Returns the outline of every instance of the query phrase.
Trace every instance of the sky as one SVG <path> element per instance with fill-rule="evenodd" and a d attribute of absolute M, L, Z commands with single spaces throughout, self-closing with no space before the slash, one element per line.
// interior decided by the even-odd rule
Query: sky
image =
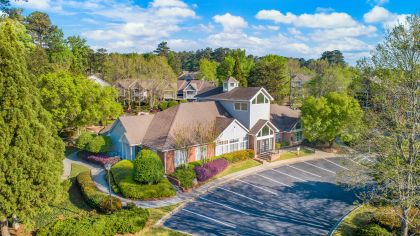
<path fill-rule="evenodd" d="M 167 41 L 170 48 L 175 51 L 194 50 L 209 47 L 215 48 L 222 47 L 246 49 L 246 53 L 260 56 L 271 54 L 308 59 L 319 58 L 323 51 L 337 49 L 342 51 L 347 62 L 353 65 L 359 58 L 368 56 L 370 51 L 383 39 L 385 31 L 398 23 L 403 23 L 407 15 L 420 12 L 420 0 L 414 0 L 117 0 L 28 0 L 27 2 L 19 1 L 13 4 L 25 9 L 25 14 L 35 11 L 48 12 L 53 23 L 61 28 L 66 36 L 79 35 L 85 38 L 93 49 L 104 48 L 111 52 L 152 52 L 160 41 Z"/>

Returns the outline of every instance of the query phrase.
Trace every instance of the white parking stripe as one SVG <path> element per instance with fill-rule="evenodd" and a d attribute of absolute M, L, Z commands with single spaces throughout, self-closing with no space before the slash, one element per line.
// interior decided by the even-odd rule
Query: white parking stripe
<path fill-rule="evenodd" d="M 350 170 L 349 169 L 336 163 L 324 158 L 322 158 L 322 159 L 335 165 L 346 170 Z"/>
<path fill-rule="evenodd" d="M 317 177 L 321 178 L 323 177 L 318 175 L 305 170 L 303 170 L 299 168 L 289 165 L 287 165 L 287 166 L 303 172 Z"/>
<path fill-rule="evenodd" d="M 264 204 L 263 202 L 256 200 L 241 194 L 235 192 L 221 187 L 217 187 L 218 189 L 222 189 L 223 190 L 234 194 L 238 196 L 241 196 L 242 197 L 258 203 L 260 204 Z"/>
<path fill-rule="evenodd" d="M 250 185 L 254 187 L 262 190 L 265 191 L 274 195 L 277 195 L 277 193 L 266 189 L 266 188 L 261 187 L 248 182 L 244 181 L 240 179 L 238 179 L 236 180 L 246 184 Z"/>
<path fill-rule="evenodd" d="M 307 164 L 320 169 L 331 173 L 336 174 L 336 172 L 323 168 L 307 162 L 301 162 Z"/>
<path fill-rule="evenodd" d="M 291 186 L 281 182 L 265 176 L 258 174 L 254 174 L 256 175 L 269 180 L 276 183 L 289 187 L 291 187 Z"/>
<path fill-rule="evenodd" d="M 297 177 L 296 177 L 292 175 L 287 174 L 274 169 L 271 169 L 272 171 L 285 175 L 298 180 L 306 182 L 307 180 Z"/>
<path fill-rule="evenodd" d="M 185 211 L 198 216 L 202 217 L 215 222 L 228 227 L 232 228 L 236 228 L 236 226 L 232 224 L 229 223 L 225 223 L 221 221 L 205 216 L 191 211 L 184 209 L 181 210 L 184 211 Z"/>
<path fill-rule="evenodd" d="M 200 199 L 216 204 L 220 205 L 224 207 L 232 210 L 243 214 L 250 215 L 249 213 L 236 209 L 224 204 L 220 203 L 207 199 L 203 197 L 200 197 Z"/>

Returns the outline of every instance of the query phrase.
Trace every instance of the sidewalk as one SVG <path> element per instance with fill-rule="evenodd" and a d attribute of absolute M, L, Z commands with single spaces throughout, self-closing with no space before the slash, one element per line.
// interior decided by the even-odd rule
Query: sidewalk
<path fill-rule="evenodd" d="M 319 159 L 337 157 L 338 155 L 334 153 L 328 153 L 317 150 L 315 153 L 307 156 L 268 163 L 230 174 L 205 184 L 195 189 L 188 193 L 179 191 L 177 192 L 177 196 L 170 198 L 161 200 L 149 201 L 144 201 L 127 199 L 113 193 L 111 195 L 118 198 L 125 204 L 131 202 L 142 208 L 157 208 L 177 204 L 188 200 L 192 200 L 201 195 L 205 194 L 213 189 L 230 181 L 270 169 L 275 168 L 279 166 L 291 164 L 299 162 Z M 109 193 L 105 170 L 99 166 L 78 159 L 76 153 L 69 155 L 64 161 L 64 172 L 63 177 L 69 175 L 71 170 L 71 163 L 75 163 L 87 166 L 91 169 L 92 177 L 98 188 L 101 192 Z"/>

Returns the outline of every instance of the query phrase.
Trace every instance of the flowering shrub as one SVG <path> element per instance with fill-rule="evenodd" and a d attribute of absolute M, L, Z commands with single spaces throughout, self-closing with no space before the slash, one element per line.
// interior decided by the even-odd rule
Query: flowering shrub
<path fill-rule="evenodd" d="M 216 175 L 222 171 L 228 166 L 228 162 L 227 160 L 223 158 L 219 158 L 219 159 L 214 160 L 207 163 L 202 166 L 198 166 L 194 167 L 194 171 L 196 172 L 197 179 L 202 182 L 207 180 Z"/>
<path fill-rule="evenodd" d="M 216 157 L 217 159 L 222 158 L 226 159 L 229 163 L 233 163 L 241 161 L 248 159 L 251 159 L 255 157 L 255 152 L 252 150 L 239 150 L 241 151 L 237 151 L 220 155 L 221 156 Z"/>
<path fill-rule="evenodd" d="M 109 164 L 113 165 L 121 160 L 121 158 L 117 156 L 111 157 L 104 155 L 89 155 L 85 157 L 85 159 L 91 162 L 102 165 Z"/>

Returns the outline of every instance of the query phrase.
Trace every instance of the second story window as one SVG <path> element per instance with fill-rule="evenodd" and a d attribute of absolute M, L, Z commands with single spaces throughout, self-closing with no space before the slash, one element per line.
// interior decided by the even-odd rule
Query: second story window
<path fill-rule="evenodd" d="M 259 94 L 258 95 L 258 96 L 252 100 L 252 104 L 260 104 L 269 103 L 269 102 L 268 98 L 261 93 Z"/>
<path fill-rule="evenodd" d="M 248 109 L 248 104 L 246 103 L 234 103 L 234 109 L 240 111 L 247 111 Z"/>

